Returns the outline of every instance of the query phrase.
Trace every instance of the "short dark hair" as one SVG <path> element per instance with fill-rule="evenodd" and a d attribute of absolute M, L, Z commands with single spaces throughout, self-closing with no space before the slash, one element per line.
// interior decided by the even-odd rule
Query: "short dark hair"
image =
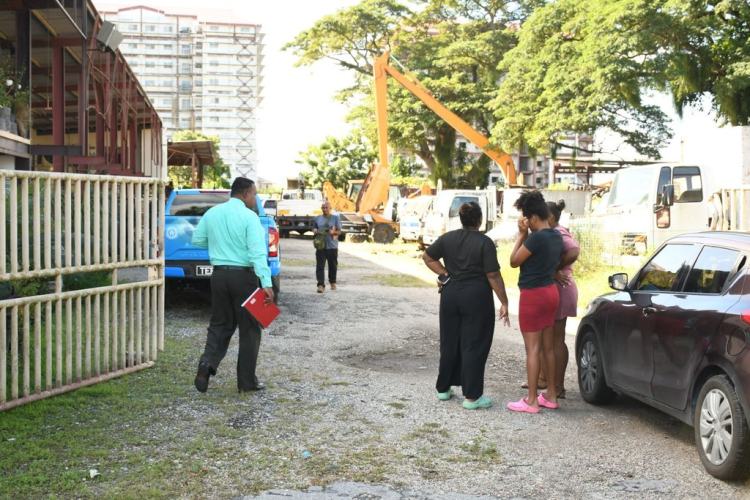
<path fill-rule="evenodd" d="M 565 209 L 566 205 L 564 200 L 560 200 L 557 202 L 548 202 L 547 204 L 550 212 L 557 222 L 559 222 L 561 215 L 562 211 Z"/>
<path fill-rule="evenodd" d="M 459 209 L 459 217 L 463 227 L 468 228 L 477 228 L 481 226 L 482 216 L 482 210 L 480 206 L 477 202 L 466 202 L 461 205 Z"/>
<path fill-rule="evenodd" d="M 247 190 L 252 188 L 256 184 L 252 180 L 242 177 L 237 177 L 233 182 L 231 189 L 231 196 L 239 195 Z"/>
<path fill-rule="evenodd" d="M 522 212 L 523 216 L 528 218 L 534 215 L 543 220 L 547 220 L 549 217 L 549 208 L 541 192 L 537 190 L 525 190 L 514 203 L 514 207 L 518 210 Z"/>

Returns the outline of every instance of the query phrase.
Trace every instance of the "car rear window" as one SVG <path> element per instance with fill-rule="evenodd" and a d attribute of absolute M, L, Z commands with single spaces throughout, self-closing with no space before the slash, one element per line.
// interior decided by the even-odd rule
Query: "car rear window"
<path fill-rule="evenodd" d="M 175 196 L 170 207 L 169 215 L 176 216 L 201 216 L 212 207 L 225 202 L 229 199 L 229 193 L 200 193 L 198 194 L 179 194 Z"/>
<path fill-rule="evenodd" d="M 263 205 L 265 209 L 266 208 L 276 208 L 277 202 L 276 200 L 266 200 Z"/>
<path fill-rule="evenodd" d="M 728 249 L 708 246 L 703 249 L 694 266 L 689 276 L 684 289 L 685 292 L 698 293 L 717 294 L 721 292 L 727 279 L 732 271 L 739 256 L 739 251 Z"/>

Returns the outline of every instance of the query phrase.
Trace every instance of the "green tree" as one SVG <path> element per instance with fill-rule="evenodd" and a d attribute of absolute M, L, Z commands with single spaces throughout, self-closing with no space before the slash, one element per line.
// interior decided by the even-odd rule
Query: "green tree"
<path fill-rule="evenodd" d="M 414 157 L 406 155 L 397 155 L 391 159 L 389 163 L 389 168 L 392 178 L 399 177 L 407 178 L 416 176 L 418 172 L 422 167 L 422 166 Z"/>
<path fill-rule="evenodd" d="M 494 124 L 494 117 L 485 105 L 495 94 L 500 74 L 498 67 L 503 55 L 515 45 L 517 32 L 510 27 L 513 23 L 523 21 L 538 2 L 499 0 L 419 0 L 409 3 L 417 7 L 412 11 L 403 3 L 390 0 L 364 0 L 357 5 L 321 19 L 286 46 L 298 57 L 297 65 L 310 65 L 322 59 L 331 59 L 357 76 L 354 85 L 341 91 L 339 98 L 353 106 L 349 119 L 357 122 L 373 144 L 377 140 L 372 91 L 372 66 L 375 59 L 387 50 L 408 67 L 440 102 L 487 135 Z M 456 161 L 455 131 L 406 90 L 391 81 L 388 89 L 389 141 L 393 149 L 417 155 L 428 167 L 434 180 L 442 179 L 449 185 Z"/>
<path fill-rule="evenodd" d="M 216 152 L 216 163 L 204 166 L 204 187 L 210 188 L 225 189 L 231 186 L 230 174 L 231 175 L 230 167 L 224 163 L 219 152 L 220 138 L 215 135 L 206 135 L 202 133 L 189 130 L 181 130 L 173 134 L 173 142 L 204 140 L 209 140 L 213 141 Z M 191 186 L 191 166 L 169 166 L 168 171 L 170 180 L 176 186 Z"/>
<path fill-rule="evenodd" d="M 307 187 L 321 187 L 325 181 L 329 181 L 338 189 L 343 189 L 349 179 L 363 179 L 377 156 L 368 140 L 361 134 L 355 131 L 341 139 L 329 136 L 320 145 L 310 145 L 306 151 L 300 153 L 300 160 L 296 161 L 307 168 L 302 173 Z"/>
<path fill-rule="evenodd" d="M 696 105 L 707 94 L 720 120 L 733 125 L 747 125 L 750 114 L 750 4 L 742 0 L 559 0 L 537 9 L 521 29 L 518 46 L 507 53 L 499 68 L 508 74 L 492 104 L 497 120 L 493 130 L 493 140 L 502 147 L 509 148 L 524 142 L 543 153 L 560 146 L 560 138 L 568 132 L 589 133 L 599 130 L 610 130 L 620 135 L 624 141 L 642 154 L 658 158 L 658 150 L 672 135 L 667 117 L 660 108 L 644 103 L 652 92 L 670 92 L 678 113 L 687 105 Z"/>

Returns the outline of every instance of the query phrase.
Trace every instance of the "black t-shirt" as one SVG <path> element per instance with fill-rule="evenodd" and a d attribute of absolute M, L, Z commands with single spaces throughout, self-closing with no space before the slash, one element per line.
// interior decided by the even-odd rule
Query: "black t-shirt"
<path fill-rule="evenodd" d="M 480 232 L 463 229 L 459 229 L 447 233 L 438 238 L 426 251 L 427 255 L 436 260 L 443 259 L 445 267 L 453 281 L 458 281 L 487 276 L 487 273 L 499 271 L 500 267 L 497 258 L 497 251 L 494 244 L 490 238 Z"/>
<path fill-rule="evenodd" d="M 553 229 L 544 229 L 531 233 L 523 244 L 532 253 L 520 267 L 520 274 L 518 284 L 520 289 L 530 289 L 549 286 L 554 283 L 554 275 L 562 253 L 563 240 L 561 234 Z"/>

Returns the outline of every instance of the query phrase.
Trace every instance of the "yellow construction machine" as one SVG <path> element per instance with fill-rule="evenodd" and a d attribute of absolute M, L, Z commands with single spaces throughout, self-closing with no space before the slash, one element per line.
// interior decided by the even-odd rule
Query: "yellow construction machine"
<path fill-rule="evenodd" d="M 334 209 L 343 213 L 342 226 L 349 224 L 349 231 L 344 227 L 344 232 L 365 232 L 363 224 L 367 224 L 367 232 L 372 235 L 374 241 L 381 243 L 391 243 L 399 233 L 399 224 L 388 218 L 386 205 L 390 197 L 391 185 L 388 158 L 387 99 L 387 75 L 391 76 L 445 121 L 480 149 L 499 165 L 503 172 L 509 185 L 517 184 L 515 168 L 510 156 L 489 146 L 489 140 L 470 125 L 437 101 L 422 83 L 387 52 L 375 61 L 374 70 L 376 97 L 376 112 L 378 131 L 378 163 L 374 165 L 363 182 L 355 202 L 339 192 L 328 182 L 323 186 L 324 195 L 332 204 Z M 389 64 L 392 58 L 404 72 L 403 74 Z M 420 193 L 431 194 L 430 187 L 424 185 Z M 386 208 L 383 213 L 378 208 Z"/>

